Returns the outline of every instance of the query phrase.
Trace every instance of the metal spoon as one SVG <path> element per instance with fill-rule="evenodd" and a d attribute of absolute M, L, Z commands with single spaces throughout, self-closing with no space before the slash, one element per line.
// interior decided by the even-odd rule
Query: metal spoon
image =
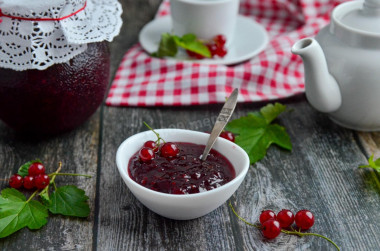
<path fill-rule="evenodd" d="M 238 95 L 238 89 L 236 88 L 231 94 L 228 98 L 217 118 L 214 126 L 212 130 L 204 151 L 202 155 L 201 154 L 201 159 L 202 161 L 206 160 L 207 157 L 216 140 L 228 122 L 236 106 Z"/>

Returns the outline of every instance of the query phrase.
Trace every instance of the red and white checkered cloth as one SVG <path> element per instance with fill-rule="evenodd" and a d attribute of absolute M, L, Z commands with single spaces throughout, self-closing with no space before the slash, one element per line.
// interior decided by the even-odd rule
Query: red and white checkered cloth
<path fill-rule="evenodd" d="M 239 102 L 249 102 L 276 99 L 290 96 L 304 91 L 303 69 L 301 58 L 291 53 L 291 46 L 298 40 L 304 37 L 315 36 L 318 31 L 328 23 L 331 10 L 344 0 L 240 0 L 240 14 L 251 18 L 265 27 L 269 34 L 270 42 L 264 51 L 250 60 L 234 66 L 212 65 L 191 62 L 159 59 L 150 57 L 139 44 L 132 47 L 125 55 L 119 67 L 106 100 L 106 105 L 119 106 L 173 106 L 224 103 L 225 99 L 235 88 L 239 88 Z M 164 0 L 159 9 L 156 18 L 170 14 L 169 0 Z"/>

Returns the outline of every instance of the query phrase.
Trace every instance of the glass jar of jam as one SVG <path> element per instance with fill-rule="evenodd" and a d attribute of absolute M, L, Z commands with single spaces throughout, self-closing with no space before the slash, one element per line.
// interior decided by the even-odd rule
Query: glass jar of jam
<path fill-rule="evenodd" d="M 12 0 L 4 0 L 0 5 L 0 77 L 0 119 L 17 132 L 39 134 L 55 134 L 74 129 L 85 121 L 95 112 L 102 102 L 106 93 L 110 74 L 110 55 L 108 45 L 106 40 L 110 41 L 118 34 L 121 24 L 121 8 L 117 0 L 82 0 L 54 1 L 48 6 L 35 5 L 28 0 L 21 0 L 21 6 L 12 6 Z M 15 31 L 15 36 L 8 36 L 10 30 Z M 106 18 L 113 15 L 113 19 Z M 103 20 L 109 20 L 108 24 Z"/>
<path fill-rule="evenodd" d="M 43 134 L 53 134 L 71 130 L 86 121 L 96 110 L 102 102 L 106 92 L 109 80 L 110 56 L 107 42 L 101 42 L 88 44 L 86 51 L 74 57 L 68 62 L 59 64 L 55 64 L 44 70 L 31 69 L 22 71 L 0 68 L 0 119 L 15 130 L 28 133 L 29 132 Z"/>

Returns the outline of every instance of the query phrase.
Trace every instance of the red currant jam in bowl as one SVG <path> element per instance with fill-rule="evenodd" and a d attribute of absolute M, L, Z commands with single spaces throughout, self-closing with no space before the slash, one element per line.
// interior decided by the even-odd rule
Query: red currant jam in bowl
<path fill-rule="evenodd" d="M 217 151 L 212 149 L 206 161 L 199 160 L 205 146 L 191 143 L 177 142 L 173 142 L 179 149 L 179 153 L 174 157 L 163 157 L 161 152 L 150 159 L 141 158 L 138 152 L 133 155 L 129 162 L 128 171 L 131 178 L 137 183 L 152 190 L 164 193 L 173 194 L 190 194 L 203 192 L 217 188 L 231 181 L 235 176 L 235 171 L 232 165 L 228 159 Z"/>
<path fill-rule="evenodd" d="M 204 162 L 199 159 L 210 135 L 202 132 L 178 129 L 159 129 L 155 130 L 166 143 L 157 147 L 151 142 L 157 139 L 156 134 L 151 131 L 147 131 L 136 134 L 128 138 L 119 146 L 116 156 L 116 164 L 121 177 L 126 184 L 129 190 L 141 203 L 154 212 L 167 218 L 179 220 L 187 220 L 204 216 L 217 208 L 227 201 L 238 188 L 243 181 L 249 168 L 249 158 L 246 152 L 236 144 L 223 138 L 219 137 L 215 143 L 212 152 Z M 121 196 L 130 196 L 127 191 L 121 191 Z"/>
<path fill-rule="evenodd" d="M 9 69 L 0 68 L 0 119 L 17 131 L 25 133 L 50 134 L 56 134 L 73 129 L 81 124 L 89 118 L 101 104 L 105 95 L 108 86 L 110 66 L 110 56 L 108 46 L 106 42 L 87 44 L 87 50 L 65 63 L 56 64 L 44 70 L 33 70 L 17 71 Z"/>

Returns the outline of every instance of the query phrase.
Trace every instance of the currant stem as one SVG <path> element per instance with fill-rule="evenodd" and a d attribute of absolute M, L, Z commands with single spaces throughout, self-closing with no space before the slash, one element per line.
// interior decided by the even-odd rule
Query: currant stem
<path fill-rule="evenodd" d="M 234 208 L 231 203 L 230 201 L 229 204 L 229 205 L 235 215 L 236 216 L 241 220 L 248 225 L 255 227 L 259 229 L 261 229 L 261 227 L 257 225 L 247 222 L 245 219 L 238 215 L 234 209 Z"/>
<path fill-rule="evenodd" d="M 93 177 L 90 175 L 81 174 L 69 173 L 53 173 L 48 175 L 49 177 L 52 176 L 81 176 L 89 178 Z"/>
<path fill-rule="evenodd" d="M 281 232 L 291 235 L 296 235 L 300 237 L 309 235 L 310 236 L 316 236 L 324 239 L 331 243 L 338 251 L 340 251 L 340 249 L 337 244 L 327 237 L 316 233 L 303 233 L 299 231 L 292 229 L 292 231 L 282 229 Z M 235 215 L 236 216 L 245 223 L 256 228 L 261 229 L 261 227 L 259 226 L 248 222 L 243 218 L 237 214 L 232 205 L 230 201 L 229 204 L 229 205 Z"/>
<path fill-rule="evenodd" d="M 308 235 L 315 236 L 322 238 L 326 240 L 332 244 L 334 245 L 337 250 L 341 250 L 340 249 L 337 245 L 336 243 L 335 243 L 330 239 L 329 238 L 319 234 L 315 233 L 304 233 L 297 231 L 290 231 L 282 229 L 281 232 L 292 235 L 296 235 L 300 237 Z"/>
<path fill-rule="evenodd" d="M 49 183 L 50 184 L 46 186 L 39 194 L 40 195 L 47 191 L 49 189 L 49 185 L 52 184 L 54 184 L 55 187 L 55 182 L 54 182 L 56 177 L 60 171 L 62 167 L 62 162 L 59 162 L 59 166 L 57 170 L 53 173 L 48 175 L 49 177 L 53 177 L 52 178 Z"/>
<path fill-rule="evenodd" d="M 50 182 L 50 183 L 54 183 L 54 181 L 57 175 L 59 175 L 59 173 L 62 167 L 62 162 L 59 162 L 59 166 L 55 173 L 54 172 L 51 176 L 52 178 Z"/>
<path fill-rule="evenodd" d="M 26 202 L 27 203 L 29 203 L 32 199 L 33 198 L 35 197 L 38 192 L 38 190 L 36 190 L 28 199 Z"/>
<path fill-rule="evenodd" d="M 164 143 L 166 143 L 165 140 L 162 139 L 158 133 L 145 122 L 143 120 L 144 125 L 154 133 L 157 137 L 156 145 L 157 144 L 161 143 L 160 142 L 161 139 Z"/>

